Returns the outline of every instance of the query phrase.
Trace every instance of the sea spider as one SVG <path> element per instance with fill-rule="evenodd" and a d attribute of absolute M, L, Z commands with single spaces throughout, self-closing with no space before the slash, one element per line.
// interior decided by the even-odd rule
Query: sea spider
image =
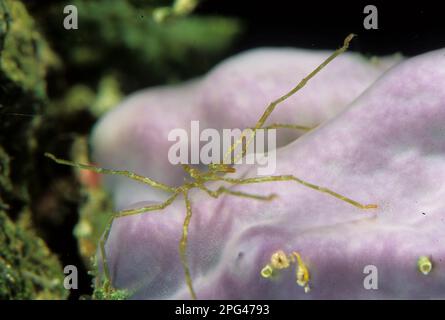
<path fill-rule="evenodd" d="M 276 197 L 276 195 L 263 196 L 231 190 L 222 186 L 215 190 L 211 190 L 206 187 L 205 183 L 218 181 L 227 183 L 231 185 L 240 185 L 279 181 L 294 181 L 307 187 L 330 195 L 361 209 L 372 209 L 378 206 L 374 204 L 364 205 L 327 188 L 316 185 L 291 175 L 264 176 L 249 178 L 231 178 L 226 176 L 235 172 L 235 168 L 229 164 L 209 164 L 205 171 L 183 164 L 182 167 L 191 179 L 187 180 L 180 186 L 174 187 L 137 174 L 133 172 L 122 170 L 112 170 L 60 159 L 49 153 L 44 154 L 57 163 L 83 169 L 91 170 L 100 174 L 122 175 L 134 180 L 138 181 L 171 194 L 169 198 L 162 203 L 115 212 L 110 219 L 99 244 L 102 260 L 102 265 L 105 278 L 104 287 L 110 289 L 111 281 L 105 249 L 105 244 L 109 236 L 112 223 L 116 218 L 138 214 L 151 211 L 161 210 L 172 204 L 179 195 L 183 195 L 186 208 L 186 214 L 183 224 L 182 236 L 179 245 L 179 252 L 188 288 L 193 299 L 197 298 L 195 291 L 194 291 L 186 254 L 189 226 L 192 216 L 191 202 L 189 196 L 189 191 L 195 188 L 201 189 L 212 197 L 217 198 L 222 194 L 227 194 L 237 196 L 269 201 Z M 309 129 L 303 126 L 284 124 L 275 124 L 264 127 L 266 121 L 277 106 L 305 86 L 307 82 L 335 58 L 346 50 L 354 35 L 350 34 L 344 41 L 343 46 L 338 49 L 321 64 L 287 93 L 269 104 L 251 132 L 249 139 L 243 146 L 242 151 L 236 159 L 244 157 L 246 153 L 246 147 L 254 137 L 257 130 L 261 128 L 290 128 L 302 130 Z M 232 145 L 226 154 L 235 156 L 235 150 L 240 143 L 246 142 L 244 134 Z M 294 254 L 297 263 L 300 259 L 298 253 Z M 303 277 L 307 273 L 302 273 L 299 277 Z"/>

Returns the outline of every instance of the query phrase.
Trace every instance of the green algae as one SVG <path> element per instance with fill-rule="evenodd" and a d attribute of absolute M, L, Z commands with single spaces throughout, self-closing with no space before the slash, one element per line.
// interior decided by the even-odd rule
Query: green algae
<path fill-rule="evenodd" d="M 113 208 L 108 195 L 102 188 L 85 182 L 79 173 L 61 169 L 41 157 L 45 151 L 53 151 L 77 161 L 88 162 L 88 135 L 94 122 L 103 114 L 116 106 L 127 93 L 151 85 L 173 83 L 201 74 L 219 60 L 222 54 L 232 43 L 241 30 L 239 22 L 230 18 L 190 16 L 194 8 L 192 1 L 176 1 L 173 5 L 176 17 L 160 24 L 153 19 L 153 12 L 160 6 L 169 5 L 172 1 L 73 0 L 79 11 L 79 29 L 72 32 L 62 28 L 63 3 L 57 2 L 44 6 L 17 0 L 0 0 L 0 299 L 66 299 L 70 292 L 64 289 L 61 262 L 53 250 L 64 259 L 66 248 L 54 246 L 54 233 L 68 223 L 73 224 L 62 241 L 76 238 L 78 252 L 69 251 L 70 256 L 78 255 L 93 277 L 98 272 L 92 262 L 102 230 Z M 110 288 L 97 281 L 86 297 L 96 299 L 126 299 L 128 292 Z"/>
<path fill-rule="evenodd" d="M 7 299 L 65 299 L 69 293 L 63 286 L 63 271 L 57 256 L 52 253 L 42 239 L 37 236 L 32 224 L 30 200 L 30 173 L 33 167 L 32 155 L 38 143 L 30 136 L 36 121 L 36 117 L 41 111 L 46 99 L 46 84 L 45 77 L 49 68 L 57 64 L 57 59 L 38 30 L 34 21 L 21 1 L 0 0 L 0 168 L 0 300 Z"/>
<path fill-rule="evenodd" d="M 37 29 L 34 21 L 27 11 L 25 6 L 20 1 L 8 0 L 1 0 L 0 3 L 0 38 L 2 41 L 2 49 L 0 57 L 0 69 L 5 77 L 19 87 L 26 91 L 31 92 L 38 98 L 44 98 L 46 95 L 46 82 L 44 81 L 48 66 L 58 64 L 57 56 L 49 49 L 48 45 Z"/>
<path fill-rule="evenodd" d="M 101 0 L 92 1 L 84 0 L 74 0 L 71 4 L 78 8 L 78 30 L 66 30 L 61 27 L 60 15 L 63 10 L 63 4 L 55 5 L 45 12 L 45 19 L 42 23 L 48 39 L 57 44 L 57 53 L 63 57 L 66 70 L 74 81 L 87 84 L 95 91 L 100 80 L 107 74 L 113 74 L 126 93 L 152 85 L 176 82 L 205 72 L 220 59 L 223 52 L 228 49 L 240 33 L 242 29 L 241 23 L 236 19 L 219 17 L 190 15 L 178 17 L 161 24 L 153 20 L 153 12 L 159 7 L 159 3 L 143 1 Z M 36 5 L 37 14 L 39 9 Z"/>
<path fill-rule="evenodd" d="M 56 257 L 49 250 L 42 239 L 39 238 L 30 231 L 12 222 L 7 216 L 5 212 L 0 210 L 0 300 L 7 299 L 63 299 L 67 297 L 69 292 L 63 286 L 63 279 L 64 275 L 61 266 Z"/>

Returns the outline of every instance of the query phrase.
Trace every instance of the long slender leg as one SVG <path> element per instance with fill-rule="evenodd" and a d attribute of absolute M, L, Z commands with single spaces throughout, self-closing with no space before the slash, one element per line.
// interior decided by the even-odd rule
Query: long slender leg
<path fill-rule="evenodd" d="M 265 126 L 261 127 L 261 129 L 266 129 L 264 130 L 273 129 L 289 129 L 308 132 L 311 130 L 315 129 L 315 127 L 310 127 L 301 125 L 291 124 L 272 123 L 272 124 Z M 242 148 L 242 154 L 245 155 L 248 144 L 246 141 L 246 137 L 244 137 Z M 253 128 L 249 128 L 254 132 L 258 129 Z"/>
<path fill-rule="evenodd" d="M 334 52 L 315 69 L 308 75 L 304 78 L 293 88 L 288 92 L 282 96 L 275 100 L 269 104 L 260 118 L 257 122 L 250 136 L 247 141 L 246 147 L 242 149 L 243 152 L 237 156 L 234 153 L 235 159 L 234 163 L 238 162 L 239 159 L 245 157 L 245 151 L 255 136 L 257 130 L 263 126 L 270 115 L 275 109 L 278 105 L 292 96 L 306 85 L 308 81 L 329 64 L 333 60 L 339 55 L 346 51 L 349 46 L 350 41 L 352 40 L 355 35 L 351 34 L 345 38 L 343 46 Z M 242 135 L 227 151 L 224 157 L 224 160 L 227 160 L 234 152 L 238 146 L 240 144 L 244 141 L 245 135 Z"/>
<path fill-rule="evenodd" d="M 142 176 L 130 171 L 124 170 L 114 170 L 102 168 L 90 165 L 76 163 L 71 161 L 66 160 L 55 157 L 52 153 L 45 153 L 44 155 L 59 164 L 66 165 L 77 168 L 82 169 L 93 171 L 101 174 L 120 175 L 125 176 L 129 178 L 137 181 L 168 192 L 175 192 L 175 188 L 154 180 L 150 178 Z"/>
<path fill-rule="evenodd" d="M 266 126 L 262 127 L 262 129 L 276 129 L 281 128 L 298 130 L 305 131 L 309 131 L 314 129 L 316 127 L 311 127 L 300 125 L 291 124 L 287 124 L 273 123 L 273 124 Z"/>
<path fill-rule="evenodd" d="M 192 213 L 191 202 L 188 193 L 188 189 L 184 189 L 183 191 L 186 207 L 186 216 L 184 220 L 183 227 L 183 232 L 181 240 L 179 244 L 179 250 L 181 261 L 185 275 L 186 283 L 190 292 L 192 299 L 197 299 L 197 297 L 193 287 L 189 266 L 187 258 L 187 249 L 189 226 L 192 217 Z M 257 195 L 234 191 L 232 191 L 224 187 L 221 187 L 215 191 L 206 188 L 203 184 L 199 184 L 195 186 L 206 192 L 211 196 L 216 198 L 223 193 L 227 193 L 233 195 L 262 200 L 272 200 L 276 195 L 263 196 Z"/>
<path fill-rule="evenodd" d="M 211 197 L 217 198 L 222 194 L 224 193 L 236 196 L 254 199 L 268 201 L 272 200 L 278 196 L 275 194 L 271 194 L 266 196 L 248 193 L 238 191 L 234 191 L 224 187 L 220 187 L 216 190 L 211 190 L 202 185 L 198 187 L 208 193 Z"/>
<path fill-rule="evenodd" d="M 301 179 L 291 175 L 283 175 L 279 176 L 270 176 L 240 179 L 227 178 L 223 177 L 220 179 L 232 184 L 250 184 L 266 182 L 281 181 L 294 181 L 307 187 L 330 195 L 341 200 L 361 209 L 374 209 L 378 207 L 376 204 L 362 204 L 356 201 L 342 195 L 327 188 L 313 184 Z"/>
<path fill-rule="evenodd" d="M 169 192 L 173 192 L 172 196 L 162 203 L 134 209 L 119 211 L 112 216 L 107 224 L 104 234 L 99 243 L 100 250 L 102 258 L 102 264 L 105 277 L 105 290 L 107 290 L 111 284 L 111 277 L 107 262 L 105 246 L 108 239 L 113 222 L 115 218 L 138 214 L 150 211 L 161 210 L 171 204 L 177 196 L 181 193 L 182 189 L 171 187 L 147 177 L 141 176 L 133 172 L 124 170 L 114 170 L 97 167 L 91 165 L 81 164 L 66 160 L 60 159 L 49 153 L 45 153 L 46 156 L 57 163 L 74 167 L 81 169 L 90 170 L 102 174 L 121 175 L 129 178 L 149 185 L 156 188 Z M 186 281 L 193 298 L 196 299 L 196 295 L 193 289 L 189 270 L 186 257 L 186 251 L 188 231 L 188 226 L 190 222 L 192 212 L 190 202 L 188 198 L 188 192 L 184 190 L 184 194 L 186 201 L 187 213 L 183 227 L 183 236 L 180 245 L 180 251 L 181 259 L 186 276 Z"/>
<path fill-rule="evenodd" d="M 193 299 L 197 299 L 196 293 L 193 288 L 191 276 L 189 267 L 187 259 L 187 247 L 188 237 L 189 225 L 191 220 L 192 214 L 191 202 L 188 196 L 188 189 L 183 191 L 186 207 L 186 216 L 184 220 L 182 237 L 179 244 L 179 251 L 182 265 L 185 273 L 185 277 L 188 288 Z"/>
<path fill-rule="evenodd" d="M 111 227 L 115 219 L 120 217 L 139 214 L 146 212 L 160 210 L 164 209 L 172 203 L 180 193 L 178 189 L 176 192 L 165 201 L 159 204 L 156 204 L 133 209 L 119 211 L 113 214 L 107 224 L 106 228 L 102 237 L 99 243 L 102 261 L 102 265 L 105 277 L 105 286 L 106 290 L 111 283 L 111 277 L 110 272 L 108 266 L 106 254 L 105 245 L 108 239 L 111 229 Z"/>

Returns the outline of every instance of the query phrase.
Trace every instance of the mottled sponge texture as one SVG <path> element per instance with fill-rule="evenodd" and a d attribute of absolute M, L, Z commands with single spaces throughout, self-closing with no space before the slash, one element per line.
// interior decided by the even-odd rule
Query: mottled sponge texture
<path fill-rule="evenodd" d="M 296 95 L 278 107 L 270 121 L 318 126 L 302 136 L 286 129 L 279 135 L 275 175 L 294 175 L 312 183 L 326 187 L 360 202 L 378 204 L 378 209 L 362 210 L 328 195 L 293 182 L 273 182 L 232 187 L 236 190 L 267 195 L 274 192 L 280 196 L 269 203 L 227 195 L 214 200 L 201 192 L 191 192 L 193 212 L 189 235 L 188 258 L 197 297 L 203 299 L 308 299 L 445 298 L 445 50 L 438 50 L 408 59 L 383 58 L 372 62 L 354 54 L 345 54 L 334 60 Z M 234 57 L 222 63 L 202 78 L 180 86 L 156 88 L 134 94 L 100 121 L 93 134 L 94 157 L 99 165 L 115 169 L 128 169 L 177 186 L 184 180 L 181 169 L 168 164 L 167 153 L 172 142 L 167 141 L 167 133 L 174 128 L 189 128 L 191 120 L 200 120 L 203 128 L 245 128 L 253 125 L 269 102 L 286 92 L 327 57 L 328 53 L 291 49 L 258 49 Z M 172 205 L 161 211 L 116 219 L 106 246 L 113 283 L 117 288 L 128 289 L 136 299 L 190 299 L 178 252 L 185 210 L 183 200 L 179 197 Z M 296 282 L 294 266 L 270 278 L 261 277 L 261 270 L 270 260 L 271 255 L 278 250 L 299 252 L 310 272 L 310 290 L 307 294 Z M 107 179 L 117 209 L 129 208 L 142 201 L 162 201 L 167 195 L 125 179 Z M 365 266 L 374 265 L 378 271 L 378 290 L 365 289 Z M 237 176 L 254 177 L 258 173 L 254 165 L 237 166 Z M 432 262 L 432 270 L 426 275 L 419 271 L 417 261 L 424 255 Z"/>

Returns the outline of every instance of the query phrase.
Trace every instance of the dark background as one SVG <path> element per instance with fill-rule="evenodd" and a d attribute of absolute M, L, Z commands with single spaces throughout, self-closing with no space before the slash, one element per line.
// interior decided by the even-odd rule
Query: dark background
<path fill-rule="evenodd" d="M 409 56 L 440 48 L 445 47 L 445 11 L 443 1 L 359 1 L 270 1 L 234 0 L 208 0 L 203 2 L 197 10 L 197 14 L 216 14 L 237 17 L 244 22 L 245 30 L 234 52 L 258 46 L 289 46 L 309 48 L 331 49 L 339 46 L 346 35 L 352 32 L 358 35 L 351 45 L 351 49 L 366 54 L 383 55 L 398 52 Z M 364 30 L 363 21 L 366 15 L 363 11 L 364 7 L 369 4 L 375 5 L 378 10 L 378 30 Z"/>

